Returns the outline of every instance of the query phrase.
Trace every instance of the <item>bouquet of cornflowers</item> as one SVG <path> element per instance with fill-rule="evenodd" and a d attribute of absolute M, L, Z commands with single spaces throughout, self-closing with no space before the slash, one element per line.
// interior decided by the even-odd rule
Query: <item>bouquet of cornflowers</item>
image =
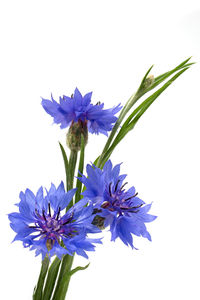
<path fill-rule="evenodd" d="M 38 281 L 34 289 L 33 300 L 65 300 L 71 276 L 78 271 L 86 269 L 89 265 L 73 267 L 73 261 L 75 254 L 88 258 L 87 251 L 94 251 L 96 243 L 103 243 L 102 238 L 95 237 L 96 233 L 102 232 L 107 227 L 111 233 L 111 242 L 120 239 L 126 245 L 136 249 L 133 243 L 133 235 L 145 237 L 151 242 L 151 237 L 144 223 L 152 222 L 157 217 L 149 213 L 152 204 L 147 204 L 141 199 L 133 186 L 126 190 L 125 174 L 120 174 L 120 164 L 113 166 L 110 157 L 117 146 L 134 127 L 142 115 L 167 87 L 192 65 L 189 58 L 175 68 L 154 78 L 150 73 L 152 67 L 148 70 L 135 94 L 131 96 L 124 106 L 120 104 L 110 109 L 104 109 L 104 104 L 99 102 L 95 104 L 91 103 L 92 92 L 82 96 L 77 87 L 71 97 L 61 96 L 58 103 L 52 96 L 50 100 L 42 98 L 42 105 L 44 109 L 62 129 L 69 127 L 66 138 L 66 142 L 70 152 L 69 159 L 63 144 L 59 144 L 63 158 L 66 176 L 65 183 L 61 182 L 57 188 L 53 183 L 49 189 L 39 188 L 35 195 L 29 188 L 19 194 L 20 201 L 17 205 L 19 212 L 9 213 L 10 226 L 17 233 L 13 241 L 22 241 L 23 246 L 35 251 L 36 256 L 41 254 L 42 264 Z M 88 138 L 88 132 L 94 134 L 105 134 L 108 138 L 102 152 L 97 154 L 96 160 L 86 165 L 86 171 L 84 175 L 84 161 L 85 149 Z M 136 108 L 132 109 L 139 99 L 161 84 L 163 85 L 144 100 Z"/>

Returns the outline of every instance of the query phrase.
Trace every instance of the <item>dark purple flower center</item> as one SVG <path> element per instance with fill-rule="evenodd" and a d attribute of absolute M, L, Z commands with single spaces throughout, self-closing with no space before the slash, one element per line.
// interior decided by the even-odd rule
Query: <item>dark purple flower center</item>
<path fill-rule="evenodd" d="M 37 209 L 35 211 L 36 222 L 33 226 L 29 226 L 29 228 L 34 228 L 39 234 L 36 235 L 36 237 L 40 236 L 41 238 L 45 238 L 49 243 L 51 240 L 51 245 L 54 240 L 60 241 L 62 236 L 64 236 L 68 238 L 73 236 L 78 233 L 77 232 L 74 228 L 71 221 L 73 220 L 73 213 L 69 216 L 60 217 L 60 207 L 57 212 L 52 215 L 51 216 L 51 212 L 50 203 L 48 206 L 48 212 L 42 211 L 41 215 Z"/>
<path fill-rule="evenodd" d="M 108 201 L 105 201 L 101 206 L 102 208 L 107 209 L 110 211 L 117 211 L 120 215 L 124 213 L 122 212 L 128 212 L 137 213 L 138 211 L 137 209 L 143 205 L 133 206 L 132 199 L 137 196 L 138 193 L 135 194 L 131 196 L 127 197 L 127 195 L 124 189 L 123 189 L 127 182 L 124 184 L 119 188 L 119 185 L 120 181 L 119 179 L 115 185 L 111 182 L 110 183 L 108 187 L 107 193 L 107 197 Z"/>

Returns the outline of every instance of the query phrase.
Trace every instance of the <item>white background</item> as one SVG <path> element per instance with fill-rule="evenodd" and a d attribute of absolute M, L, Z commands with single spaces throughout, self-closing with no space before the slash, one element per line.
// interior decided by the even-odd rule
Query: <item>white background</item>
<path fill-rule="evenodd" d="M 152 236 L 152 243 L 140 238 L 134 239 L 138 252 L 128 248 L 119 241 L 115 243 L 110 243 L 110 233 L 105 233 L 104 246 L 98 246 L 96 252 L 90 254 L 90 267 L 85 271 L 77 273 L 72 279 L 67 299 L 73 300 L 82 299 L 92 300 L 109 299 L 165 300 L 172 299 L 200 299 L 199 285 L 200 255 L 199 239 L 200 235 L 200 205 L 199 186 L 200 164 L 199 121 L 200 101 L 199 97 L 200 65 L 200 6 L 199 1 L 160 1 L 102 0 L 46 1 L 9 0 L 1 2 L 0 12 L 1 44 L 0 50 L 1 100 L 0 122 L 1 134 L 1 206 L 0 228 L 1 232 L 1 299 L 10 300 L 26 300 L 31 299 L 33 287 L 36 282 L 40 267 L 40 258 L 35 258 L 34 253 L 22 248 L 21 242 L 11 243 L 15 233 L 10 229 L 6 214 L 15 211 L 14 203 L 19 202 L 18 193 L 28 187 L 35 192 L 40 185 L 49 187 L 51 182 L 58 184 L 64 177 L 64 169 L 58 144 L 58 140 L 64 143 L 66 131 L 53 124 L 51 117 L 44 112 L 40 104 L 41 96 L 49 98 L 51 91 L 55 98 L 62 94 L 71 95 L 76 86 L 84 93 L 93 91 L 93 102 L 102 101 L 108 109 L 119 102 L 123 104 L 137 88 L 142 77 L 151 64 L 156 64 L 152 72 L 157 76 L 175 66 L 186 58 L 192 55 L 197 64 L 181 76 L 152 106 L 112 156 L 113 163 L 123 162 L 122 172 L 128 174 L 129 185 L 135 186 L 141 198 L 148 203 L 153 202 L 152 213 L 158 216 L 157 220 L 147 226 Z M 90 136 L 87 151 L 87 162 L 94 160 L 103 147 L 107 137 Z M 85 259 L 77 258 L 76 264 L 88 264 Z"/>

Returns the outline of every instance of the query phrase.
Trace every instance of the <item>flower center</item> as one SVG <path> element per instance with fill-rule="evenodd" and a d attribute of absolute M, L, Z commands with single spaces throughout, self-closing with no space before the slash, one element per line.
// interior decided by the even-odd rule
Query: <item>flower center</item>
<path fill-rule="evenodd" d="M 138 211 L 137 209 L 143 205 L 133 206 L 132 199 L 137 196 L 138 193 L 135 194 L 131 196 L 127 197 L 127 195 L 123 188 L 128 183 L 123 184 L 119 189 L 119 185 L 120 181 L 119 179 L 115 185 L 111 182 L 110 182 L 107 193 L 108 195 L 108 201 L 105 201 L 101 206 L 102 208 L 107 209 L 110 211 L 117 211 L 119 214 L 120 215 L 126 212 L 135 213 L 139 212 Z"/>
<path fill-rule="evenodd" d="M 73 236 L 78 233 L 74 229 L 71 223 L 71 222 L 73 218 L 73 214 L 72 214 L 66 218 L 62 218 L 60 217 L 60 213 L 61 209 L 59 208 L 56 214 L 55 211 L 52 217 L 51 212 L 50 204 L 48 204 L 48 212 L 42 211 L 41 215 L 37 209 L 35 211 L 35 215 L 37 219 L 34 226 L 29 226 L 29 228 L 33 228 L 40 234 L 35 237 L 41 236 L 39 237 L 47 239 L 50 249 L 50 244 L 54 243 L 56 239 L 59 243 L 60 241 L 62 236 L 64 236 L 68 238 Z"/>

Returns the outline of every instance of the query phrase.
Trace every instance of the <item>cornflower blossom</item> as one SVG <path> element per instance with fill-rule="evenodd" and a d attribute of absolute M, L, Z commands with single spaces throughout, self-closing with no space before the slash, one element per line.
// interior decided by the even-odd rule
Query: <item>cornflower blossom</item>
<path fill-rule="evenodd" d="M 42 254 L 43 260 L 46 256 L 50 257 L 56 255 L 61 259 L 63 255 L 67 254 L 72 255 L 76 252 L 76 253 L 85 257 L 88 257 L 85 251 L 94 251 L 94 247 L 93 243 L 101 243 L 100 239 L 92 239 L 87 237 L 87 233 L 93 233 L 101 231 L 97 227 L 91 224 L 93 217 L 92 215 L 93 209 L 92 205 L 84 206 L 89 202 L 85 199 L 81 200 L 76 204 L 70 208 L 67 212 L 63 211 L 69 204 L 73 197 L 77 189 L 72 189 L 66 193 L 65 191 L 63 182 L 56 188 L 54 184 L 51 184 L 50 190 L 44 195 L 42 186 L 38 191 L 36 197 L 30 189 L 26 189 L 25 193 L 21 192 L 20 197 L 21 201 L 17 205 L 19 208 L 19 212 L 15 212 L 8 215 L 11 228 L 17 233 L 13 241 L 19 240 L 23 242 L 24 247 L 30 247 L 30 250 L 35 250 L 36 256 Z"/>
<path fill-rule="evenodd" d="M 78 179 L 85 185 L 86 189 L 83 193 L 84 198 L 93 201 L 94 212 L 98 214 L 94 217 L 93 224 L 100 225 L 99 227 L 105 227 L 110 226 L 111 236 L 111 240 L 114 241 L 119 237 L 127 246 L 129 245 L 134 249 L 132 234 L 144 237 L 151 241 L 151 237 L 146 228 L 145 223 L 155 220 L 156 216 L 148 214 L 152 204 L 145 205 L 145 202 L 138 197 L 134 187 L 127 190 L 124 188 L 127 183 L 123 183 L 123 182 L 127 175 L 120 175 L 120 163 L 114 167 L 109 159 L 104 166 L 103 171 L 95 166 L 87 165 L 87 177 L 83 175 Z"/>
<path fill-rule="evenodd" d="M 113 126 L 117 119 L 115 115 L 122 107 L 119 105 L 110 109 L 104 109 L 104 104 L 99 102 L 95 105 L 91 104 L 92 92 L 88 93 L 83 97 L 80 91 L 76 88 L 72 97 L 64 96 L 59 98 L 59 103 L 55 101 L 51 95 L 51 100 L 46 99 L 42 99 L 42 105 L 46 112 L 52 116 L 54 120 L 54 123 L 59 124 L 61 129 L 65 128 L 69 126 L 74 123 L 81 123 L 83 127 L 87 126 L 89 132 L 97 134 L 101 133 L 107 136 L 108 134 L 107 132 L 112 130 Z"/>

